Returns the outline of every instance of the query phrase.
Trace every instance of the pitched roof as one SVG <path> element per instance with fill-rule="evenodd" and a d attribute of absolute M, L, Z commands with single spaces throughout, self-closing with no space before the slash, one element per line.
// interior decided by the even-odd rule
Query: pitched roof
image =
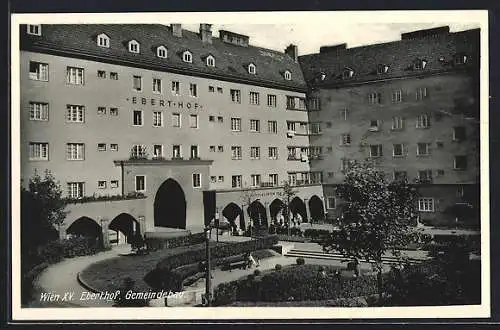
<path fill-rule="evenodd" d="M 42 36 L 27 35 L 25 26 L 21 26 L 21 48 L 25 50 L 32 50 L 41 52 L 58 53 L 76 57 L 91 57 L 98 61 L 117 61 L 121 63 L 126 63 L 130 66 L 147 67 L 155 70 L 176 72 L 269 87 L 300 91 L 305 91 L 306 86 L 299 64 L 286 54 L 272 50 L 253 46 L 243 47 L 223 42 L 218 38 L 212 36 L 212 43 L 203 43 L 198 33 L 182 30 L 182 37 L 174 37 L 169 26 L 154 24 L 89 24 L 61 25 L 42 25 Z M 110 48 L 104 48 L 97 45 L 96 36 L 104 32 L 110 39 Z M 140 42 L 140 54 L 129 53 L 126 45 L 131 39 Z M 157 58 L 156 53 L 156 47 L 163 45 L 168 49 L 168 58 Z M 193 55 L 192 63 L 183 63 L 181 53 L 188 49 Z M 216 67 L 208 67 L 204 59 L 210 54 L 216 58 Z M 255 63 L 257 70 L 257 74 L 249 74 L 247 68 L 248 63 Z M 287 70 L 291 71 L 293 80 L 285 80 L 283 73 Z"/>
<path fill-rule="evenodd" d="M 437 35 L 352 48 L 334 47 L 329 50 L 315 54 L 300 56 L 299 61 L 307 84 L 313 86 L 339 86 L 346 84 L 366 82 L 376 80 L 416 75 L 427 73 L 440 72 L 454 69 L 454 57 L 458 54 L 467 54 L 467 61 L 463 68 L 479 68 L 479 28 L 455 33 L 446 33 Z M 424 70 L 413 70 L 413 62 L 418 59 L 428 61 Z M 345 69 L 354 69 L 354 75 L 348 79 L 343 80 L 342 75 Z M 377 74 L 378 65 L 388 65 L 387 73 Z M 326 74 L 326 78 L 322 81 L 320 77 L 322 72 Z"/>

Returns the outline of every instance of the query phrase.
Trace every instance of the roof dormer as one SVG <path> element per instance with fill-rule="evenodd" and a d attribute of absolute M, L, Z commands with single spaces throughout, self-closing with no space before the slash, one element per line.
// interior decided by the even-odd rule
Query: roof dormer
<path fill-rule="evenodd" d="M 462 65 L 466 64 L 466 63 L 468 59 L 467 55 L 463 54 L 464 53 L 454 54 L 454 64 L 457 65 Z"/>
<path fill-rule="evenodd" d="M 156 48 L 156 53 L 157 57 L 162 58 L 167 58 L 167 48 L 165 46 L 161 45 Z"/>
<path fill-rule="evenodd" d="M 185 50 L 182 54 L 182 58 L 183 62 L 190 63 L 192 63 L 192 54 L 189 50 Z"/>
<path fill-rule="evenodd" d="M 100 33 L 102 34 L 97 35 L 97 39 L 96 41 L 98 46 L 101 47 L 109 48 L 110 46 L 110 38 L 104 33 Z"/>
<path fill-rule="evenodd" d="M 250 63 L 248 66 L 248 73 L 250 74 L 254 74 L 255 76 L 256 72 L 256 67 L 254 63 Z"/>
<path fill-rule="evenodd" d="M 291 71 L 287 70 L 284 72 L 284 76 L 285 80 L 291 80 L 292 78 L 292 76 Z"/>
<path fill-rule="evenodd" d="M 351 79 L 354 75 L 354 70 L 351 68 L 347 67 L 343 69 L 342 78 L 345 79 Z"/>
<path fill-rule="evenodd" d="M 426 59 L 416 59 L 413 63 L 413 69 L 416 70 L 421 70 L 425 69 L 426 66 L 428 62 Z"/>
<path fill-rule="evenodd" d="M 215 67 L 215 57 L 212 55 L 208 55 L 205 60 L 206 61 L 206 65 L 209 67 Z"/>
<path fill-rule="evenodd" d="M 128 51 L 132 53 L 140 53 L 140 43 L 135 40 L 130 40 L 128 43 Z"/>
<path fill-rule="evenodd" d="M 384 74 L 388 72 L 389 68 L 389 66 L 385 64 L 379 64 L 377 67 L 377 74 Z"/>

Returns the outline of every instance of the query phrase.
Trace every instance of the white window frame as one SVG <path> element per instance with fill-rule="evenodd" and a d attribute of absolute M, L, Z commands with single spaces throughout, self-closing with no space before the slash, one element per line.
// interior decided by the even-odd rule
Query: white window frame
<path fill-rule="evenodd" d="M 67 182 L 67 192 L 68 198 L 73 199 L 80 199 L 84 197 L 85 195 L 85 182 Z"/>
<path fill-rule="evenodd" d="M 231 131 L 234 132 L 241 132 L 242 128 L 241 127 L 241 118 L 231 118 Z"/>
<path fill-rule="evenodd" d="M 197 84 L 193 83 L 190 83 L 190 96 L 193 97 L 198 97 L 198 91 Z"/>
<path fill-rule="evenodd" d="M 405 126 L 405 120 L 403 117 L 395 116 L 397 117 L 392 117 L 392 130 L 403 130 Z"/>
<path fill-rule="evenodd" d="M 135 40 L 130 40 L 128 43 L 128 51 L 132 53 L 136 53 L 136 54 L 140 53 L 140 43 Z"/>
<path fill-rule="evenodd" d="M 200 149 L 198 145 L 191 145 L 190 148 L 190 159 L 199 159 L 200 157 Z M 194 151 L 196 152 L 193 152 Z"/>
<path fill-rule="evenodd" d="M 134 91 L 138 92 L 142 92 L 143 88 L 143 83 L 142 78 L 143 80 L 142 76 L 138 75 L 133 75 L 133 86 L 132 86 Z M 140 82 L 139 83 L 138 86 L 135 85 L 136 81 Z"/>
<path fill-rule="evenodd" d="M 260 128 L 260 120 L 256 119 L 250 119 L 250 132 L 254 132 L 256 133 L 261 131 Z"/>
<path fill-rule="evenodd" d="M 241 104 L 241 90 L 235 89 L 230 89 L 230 96 L 233 103 L 236 103 Z"/>
<path fill-rule="evenodd" d="M 259 187 L 261 183 L 261 175 L 259 174 L 252 174 L 250 175 L 251 181 L 251 187 Z"/>
<path fill-rule="evenodd" d="M 186 50 L 186 51 L 183 52 L 182 57 L 183 62 L 188 63 L 192 63 L 192 54 L 191 52 Z"/>
<path fill-rule="evenodd" d="M 431 153 L 429 151 L 430 145 L 430 143 L 420 142 L 422 143 L 417 143 L 417 156 L 427 156 Z M 422 153 L 420 147 L 420 146 L 425 145 L 425 153 Z"/>
<path fill-rule="evenodd" d="M 288 70 L 287 69 L 284 73 L 284 76 L 285 80 L 291 81 L 290 80 L 292 79 L 291 74 L 292 73 Z"/>
<path fill-rule="evenodd" d="M 201 173 L 193 173 L 192 176 L 192 187 L 195 188 L 201 188 L 202 186 L 201 177 L 202 177 Z"/>
<path fill-rule="evenodd" d="M 259 160 L 261 158 L 260 155 L 260 147 L 258 146 L 251 146 L 250 149 L 250 159 L 255 160 Z"/>
<path fill-rule="evenodd" d="M 84 161 L 85 159 L 85 144 L 83 143 L 66 143 L 66 160 L 75 161 Z"/>
<path fill-rule="evenodd" d="M 435 210 L 435 203 L 434 198 L 430 197 L 420 197 L 418 200 L 418 211 L 421 212 L 434 212 Z"/>
<path fill-rule="evenodd" d="M 341 145 L 344 146 L 350 146 L 352 141 L 350 133 L 342 133 L 341 136 Z"/>
<path fill-rule="evenodd" d="M 161 94 L 162 92 L 162 79 L 158 78 L 153 78 L 152 81 L 152 92 L 156 94 Z"/>
<path fill-rule="evenodd" d="M 337 201 L 335 196 L 326 196 L 326 201 L 327 203 L 326 208 L 331 210 L 336 209 Z M 331 200 L 333 200 L 333 208 L 332 205 Z"/>
<path fill-rule="evenodd" d="M 164 151 L 163 144 L 153 144 L 153 159 L 157 159 L 165 157 L 164 156 L 163 149 Z M 158 149 L 160 152 L 158 155 L 156 152 Z M 160 148 L 157 148 L 158 147 Z"/>
<path fill-rule="evenodd" d="M 429 95 L 427 87 L 418 87 L 416 93 L 416 101 L 421 101 L 427 98 L 428 98 Z"/>
<path fill-rule="evenodd" d="M 241 160 L 242 158 L 242 147 L 240 146 L 231 146 L 231 159 L 234 160 Z"/>
<path fill-rule="evenodd" d="M 376 144 L 374 145 L 370 145 L 369 148 L 369 157 L 374 158 L 382 157 L 383 156 L 383 152 L 382 150 L 383 148 L 381 144 Z M 371 147 L 375 147 L 376 149 L 376 153 L 373 153 L 373 150 L 375 150 Z"/>
<path fill-rule="evenodd" d="M 155 127 L 163 127 L 164 125 L 164 115 L 162 111 L 153 111 L 153 115 L 152 117 L 153 121 L 152 126 Z"/>
<path fill-rule="evenodd" d="M 206 65 L 209 67 L 215 67 L 215 57 L 211 55 L 209 55 L 206 59 Z"/>
<path fill-rule="evenodd" d="M 107 185 L 107 181 L 105 180 L 98 180 L 97 184 L 97 188 L 100 189 L 106 189 Z"/>
<path fill-rule="evenodd" d="M 172 94 L 177 96 L 180 95 L 180 82 L 178 81 L 172 81 L 171 88 L 171 90 Z"/>
<path fill-rule="evenodd" d="M 110 188 L 112 189 L 119 188 L 119 180 L 110 180 Z"/>
<path fill-rule="evenodd" d="M 268 147 L 268 158 L 272 160 L 277 160 L 278 158 L 278 147 L 272 146 L 270 147 Z"/>
<path fill-rule="evenodd" d="M 252 63 L 251 62 L 248 66 L 248 73 L 251 74 L 255 75 L 256 73 L 256 65 Z"/>
<path fill-rule="evenodd" d="M 97 77 L 101 79 L 105 79 L 106 77 L 106 71 L 104 70 L 97 70 Z"/>
<path fill-rule="evenodd" d="M 172 145 L 172 158 L 177 159 L 181 159 L 183 158 L 182 145 Z M 176 155 L 176 150 L 178 150 L 178 152 Z"/>
<path fill-rule="evenodd" d="M 49 143 L 45 142 L 30 142 L 29 145 L 29 160 L 32 161 L 36 160 L 37 161 L 41 160 L 46 161 L 50 160 L 49 159 Z"/>
<path fill-rule="evenodd" d="M 273 120 L 268 120 L 268 133 L 275 134 L 279 133 L 278 132 L 278 125 L 277 121 Z"/>
<path fill-rule="evenodd" d="M 272 185 L 273 186 L 278 186 L 279 184 L 279 177 L 277 173 L 271 173 L 273 174 L 269 174 L 269 181 Z"/>
<path fill-rule="evenodd" d="M 369 95 L 369 104 L 373 104 L 373 105 L 382 103 L 381 102 L 381 93 L 379 92 L 371 92 Z"/>
<path fill-rule="evenodd" d="M 28 24 L 27 27 L 27 34 L 32 35 L 41 36 L 42 34 L 42 29 L 40 24 Z"/>
<path fill-rule="evenodd" d="M 162 45 L 162 46 L 157 47 L 156 52 L 157 57 L 162 58 L 167 58 L 168 56 L 168 51 L 166 47 Z"/>
<path fill-rule="evenodd" d="M 100 115 L 105 115 L 106 113 L 106 107 L 99 106 L 97 109 L 97 114 Z"/>
<path fill-rule="evenodd" d="M 118 80 L 118 72 L 110 72 L 109 76 L 111 80 Z"/>
<path fill-rule="evenodd" d="M 119 110 L 118 112 L 118 108 L 114 107 L 111 107 L 109 110 L 109 114 L 112 116 L 118 116 Z"/>
<path fill-rule="evenodd" d="M 145 145 L 136 144 L 132 146 L 131 151 L 131 157 L 134 158 L 139 158 L 139 159 L 147 157 L 147 149 Z"/>
<path fill-rule="evenodd" d="M 254 105 L 259 105 L 260 103 L 260 94 L 259 92 L 251 91 L 249 93 L 249 104 Z"/>
<path fill-rule="evenodd" d="M 70 66 L 66 66 L 66 83 L 72 85 L 84 85 L 85 83 L 85 72 L 84 68 L 74 67 Z"/>
<path fill-rule="evenodd" d="M 242 175 L 232 175 L 232 179 L 231 186 L 233 188 L 241 188 L 242 186 Z"/>
<path fill-rule="evenodd" d="M 118 151 L 119 148 L 118 145 L 119 144 L 113 143 L 110 144 L 110 148 L 109 150 L 114 152 Z"/>
<path fill-rule="evenodd" d="M 135 192 L 139 192 L 143 193 L 146 192 L 147 188 L 147 179 L 146 175 L 142 174 L 140 174 L 134 176 L 134 188 Z M 143 189 L 138 189 L 138 183 L 137 179 L 139 178 L 142 177 L 143 179 Z"/>
<path fill-rule="evenodd" d="M 97 150 L 100 152 L 105 151 L 107 150 L 107 146 L 106 143 L 98 143 L 97 146 Z"/>
<path fill-rule="evenodd" d="M 268 94 L 267 97 L 267 103 L 268 107 L 276 108 L 277 106 L 277 95 L 272 94 Z"/>
<path fill-rule="evenodd" d="M 144 122 L 144 112 L 141 110 L 133 110 L 132 115 L 133 115 L 133 119 L 132 126 L 136 126 L 137 127 L 143 126 Z M 138 124 L 137 125 L 135 121 L 136 117 L 136 113 L 140 113 L 140 123 Z"/>
<path fill-rule="evenodd" d="M 29 70 L 29 80 L 45 81 L 49 81 L 49 64 L 41 62 L 35 61 L 30 61 L 28 70 Z M 30 71 L 33 66 L 35 69 L 34 71 Z"/>
<path fill-rule="evenodd" d="M 172 123 L 172 127 L 181 128 L 182 126 L 182 117 L 180 113 L 172 113 L 171 119 Z M 177 122 L 173 121 L 177 118 L 178 118 Z"/>
<path fill-rule="evenodd" d="M 110 38 L 104 33 L 102 33 L 97 36 L 97 44 L 99 47 L 108 48 L 110 47 Z"/>
<path fill-rule="evenodd" d="M 393 90 L 391 95 L 391 99 L 392 103 L 401 103 L 402 101 L 402 90 L 398 89 L 399 90 Z"/>
<path fill-rule="evenodd" d="M 45 102 L 29 102 L 29 120 L 34 121 L 48 121 L 49 119 L 49 104 Z"/>
<path fill-rule="evenodd" d="M 404 157 L 405 153 L 405 145 L 401 143 L 395 143 L 397 144 L 393 144 L 393 157 L 400 158 L 400 157 Z M 396 154 L 396 146 L 400 146 L 401 154 Z"/>
<path fill-rule="evenodd" d="M 416 126 L 416 128 L 429 128 L 431 125 L 431 120 L 429 115 L 427 114 L 422 114 L 417 117 Z"/>
<path fill-rule="evenodd" d="M 190 114 L 189 118 L 190 124 L 190 128 L 198 129 L 199 127 L 199 116 L 196 114 Z M 195 125 L 193 127 L 193 117 L 195 121 Z"/>

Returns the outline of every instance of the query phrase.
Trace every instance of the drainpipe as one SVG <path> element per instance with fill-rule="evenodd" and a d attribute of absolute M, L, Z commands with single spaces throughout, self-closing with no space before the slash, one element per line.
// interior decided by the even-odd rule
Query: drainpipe
<path fill-rule="evenodd" d="M 121 194 L 123 198 L 124 195 L 124 168 L 123 161 L 120 161 L 121 169 Z"/>

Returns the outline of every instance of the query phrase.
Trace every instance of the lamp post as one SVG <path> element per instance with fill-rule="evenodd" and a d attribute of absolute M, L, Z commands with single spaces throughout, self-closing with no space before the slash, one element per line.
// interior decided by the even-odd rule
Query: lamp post
<path fill-rule="evenodd" d="M 206 305 L 208 308 L 211 304 L 211 272 L 210 251 L 210 228 L 211 227 L 207 226 L 204 231 L 205 231 L 206 245 L 206 291 L 205 293 Z"/>
<path fill-rule="evenodd" d="M 219 219 L 219 215 L 218 208 L 216 208 L 214 219 L 215 219 L 216 235 L 216 239 L 217 243 L 219 241 L 218 236 L 219 238 L 219 228 L 220 224 Z"/>

